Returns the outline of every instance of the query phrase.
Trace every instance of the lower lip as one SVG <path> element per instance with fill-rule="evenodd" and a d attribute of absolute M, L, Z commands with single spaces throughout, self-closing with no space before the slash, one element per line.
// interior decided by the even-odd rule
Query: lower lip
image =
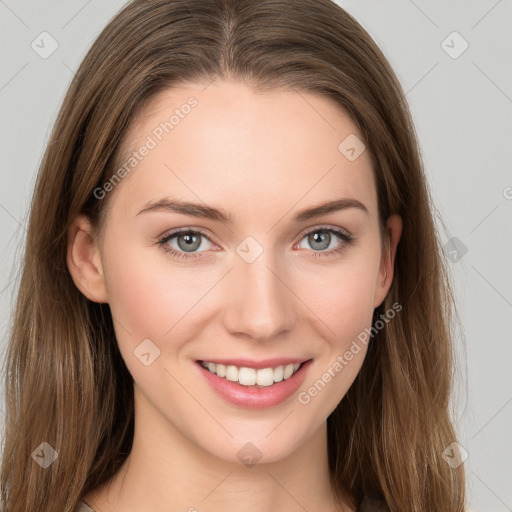
<path fill-rule="evenodd" d="M 239 407 L 254 409 L 255 408 L 266 408 L 274 406 L 284 401 L 288 398 L 301 386 L 304 381 L 312 360 L 308 360 L 289 378 L 269 386 L 259 388 L 248 386 L 244 386 L 236 382 L 230 381 L 214 374 L 202 366 L 200 362 L 195 362 L 202 374 L 210 385 L 219 395 L 230 403 Z"/>

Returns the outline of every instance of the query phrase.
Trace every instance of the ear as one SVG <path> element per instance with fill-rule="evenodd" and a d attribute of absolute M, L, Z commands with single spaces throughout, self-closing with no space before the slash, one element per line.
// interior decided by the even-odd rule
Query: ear
<path fill-rule="evenodd" d="M 378 307 L 384 300 L 390 288 L 393 278 L 394 263 L 395 259 L 397 246 L 402 233 L 402 218 L 397 214 L 390 216 L 386 223 L 386 228 L 387 236 L 384 242 L 384 249 L 382 253 L 379 271 L 377 278 L 374 301 L 374 308 Z"/>
<path fill-rule="evenodd" d="M 77 287 L 86 297 L 92 301 L 100 303 L 108 302 L 108 296 L 99 249 L 98 249 L 91 223 L 87 216 L 83 215 L 78 215 L 72 222 L 68 230 L 67 263 L 70 273 L 74 282 Z"/>

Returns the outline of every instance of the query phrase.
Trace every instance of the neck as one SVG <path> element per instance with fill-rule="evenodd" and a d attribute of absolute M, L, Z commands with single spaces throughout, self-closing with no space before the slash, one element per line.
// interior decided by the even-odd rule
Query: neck
<path fill-rule="evenodd" d="M 350 512 L 350 508 L 337 502 L 330 487 L 329 477 L 327 443 L 327 430 L 325 422 L 303 443 L 287 457 L 271 462 L 247 465 L 239 461 L 233 462 L 221 459 L 205 450 L 193 442 L 148 405 L 143 397 L 137 396 L 136 406 L 134 440 L 131 452 L 118 472 L 109 482 L 85 496 L 84 500 L 97 512 L 137 512 L 151 510 L 181 510 L 189 512 L 219 511 L 240 510 L 241 506 L 245 512 L 322 510 L 326 512 Z"/>

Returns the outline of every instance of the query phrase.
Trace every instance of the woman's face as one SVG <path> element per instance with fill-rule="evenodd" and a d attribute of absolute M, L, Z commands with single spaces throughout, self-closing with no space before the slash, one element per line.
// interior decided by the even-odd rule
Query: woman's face
<path fill-rule="evenodd" d="M 391 284 L 393 251 L 381 250 L 376 189 L 369 155 L 360 142 L 363 138 L 351 119 L 325 97 L 302 92 L 279 91 L 256 93 L 241 83 L 220 80 L 205 87 L 196 83 L 159 94 L 135 120 L 123 143 L 125 171 L 97 196 L 111 194 L 104 232 L 91 260 L 98 271 L 86 270 L 74 281 L 90 299 L 110 304 L 120 351 L 134 380 L 137 418 L 157 436 L 170 431 L 220 459 L 241 463 L 253 454 L 265 463 L 280 459 L 293 452 L 320 428 L 350 387 L 363 364 L 367 346 L 359 340 L 372 321 L 372 312 L 383 300 Z M 243 371 L 227 368 L 228 378 L 212 374 L 197 361 L 234 363 L 229 359 L 245 359 Z M 394 216 L 389 223 L 395 246 L 400 234 L 400 219 Z M 286 380 L 289 361 L 308 362 Z M 248 386 L 254 375 L 263 387 Z M 337 201 L 337 208 L 318 208 Z M 210 366 L 222 375 L 222 367 Z"/>

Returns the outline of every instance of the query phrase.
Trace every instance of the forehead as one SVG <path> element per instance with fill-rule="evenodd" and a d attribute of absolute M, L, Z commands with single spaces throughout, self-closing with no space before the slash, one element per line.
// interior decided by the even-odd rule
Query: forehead
<path fill-rule="evenodd" d="M 352 119 L 333 101 L 323 96 L 302 91 L 279 89 L 259 93 L 241 82 L 217 81 L 206 85 L 193 83 L 162 91 L 146 105 L 132 122 L 121 147 L 119 166 L 129 169 L 115 194 L 127 210 L 142 206 L 148 201 L 167 194 L 195 201 L 200 200 L 210 204 L 237 205 L 249 215 L 258 215 L 262 208 L 271 208 L 277 204 L 291 208 L 295 203 L 299 207 L 342 197 L 355 197 L 366 204 L 371 214 L 376 208 L 376 191 L 369 151 L 361 151 L 363 137 Z M 346 152 L 348 146 L 355 147 L 357 158 Z"/>

